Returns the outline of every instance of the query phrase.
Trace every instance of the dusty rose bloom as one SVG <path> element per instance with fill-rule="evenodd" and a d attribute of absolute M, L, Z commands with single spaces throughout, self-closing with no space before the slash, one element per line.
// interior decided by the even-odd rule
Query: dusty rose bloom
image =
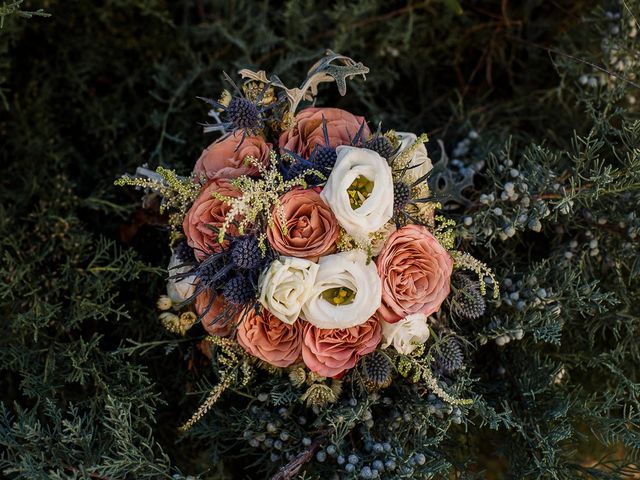
<path fill-rule="evenodd" d="M 221 227 L 231 207 L 221 200 L 213 197 L 214 193 L 236 198 L 241 196 L 241 192 L 233 186 L 228 179 L 215 179 L 205 185 L 185 217 L 183 223 L 183 230 L 189 246 L 193 248 L 197 259 L 201 261 L 213 252 L 217 252 L 228 242 L 226 241 L 221 245 L 218 241 L 218 235 L 209 226 L 216 228 Z M 227 229 L 227 235 L 234 236 L 238 234 L 236 227 L 232 225 Z"/>
<path fill-rule="evenodd" d="M 333 213 L 315 190 L 290 190 L 280 198 L 281 204 L 286 220 L 287 234 L 283 236 L 280 214 L 277 207 L 273 210 L 274 224 L 267 229 L 268 239 L 272 247 L 278 252 L 284 255 L 303 258 L 312 259 L 332 252 L 339 235 L 339 226 Z"/>
<path fill-rule="evenodd" d="M 310 107 L 299 112 L 295 118 L 296 123 L 293 128 L 284 132 L 279 139 L 279 146 L 281 150 L 286 149 L 294 152 L 307 159 L 316 145 L 325 146 L 325 141 L 323 130 L 323 116 L 326 121 L 330 146 L 334 148 L 341 145 L 349 145 L 364 121 L 364 117 L 356 116 L 344 110 L 333 108 L 322 108 Z M 370 136 L 370 131 L 366 123 L 362 132 L 365 139 Z"/>
<path fill-rule="evenodd" d="M 263 308 L 257 313 L 255 308 L 249 307 L 239 316 L 240 320 L 237 331 L 237 340 L 241 347 L 250 354 L 261 359 L 270 364 L 279 367 L 286 367 L 296 362 L 300 358 L 302 339 L 302 327 L 299 320 L 290 325 L 281 321 L 267 310 Z"/>
<path fill-rule="evenodd" d="M 425 227 L 416 225 L 408 225 L 398 230 L 390 236 L 376 262 L 379 275 L 382 281 L 382 303 L 378 311 L 386 322 L 394 323 L 411 314 L 422 313 L 428 316 L 437 311 L 450 291 L 450 280 L 453 263 L 451 256 Z"/>
<path fill-rule="evenodd" d="M 364 323 L 345 329 L 320 329 L 307 322 L 304 328 L 302 355 L 304 362 L 309 369 L 318 374 L 327 377 L 336 377 L 345 371 L 354 367 L 360 357 L 374 351 L 381 340 L 381 328 L 378 319 L 374 316 Z"/>
<path fill-rule="evenodd" d="M 234 179 L 242 175 L 254 176 L 259 174 L 259 170 L 256 165 L 244 163 L 247 156 L 255 157 L 265 168 L 269 162 L 269 156 L 272 146 L 259 136 L 247 136 L 242 140 L 242 132 L 236 132 L 211 144 L 203 151 L 194 168 L 193 172 L 198 178 L 203 176 L 210 180 L 220 178 Z"/>

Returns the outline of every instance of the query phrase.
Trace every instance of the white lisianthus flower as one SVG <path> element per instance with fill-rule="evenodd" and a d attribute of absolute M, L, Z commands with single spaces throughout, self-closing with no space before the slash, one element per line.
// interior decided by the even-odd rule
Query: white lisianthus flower
<path fill-rule="evenodd" d="M 336 148 L 337 158 L 334 166 L 320 195 L 325 202 L 330 206 L 339 223 L 350 236 L 359 241 L 367 242 L 369 233 L 377 231 L 392 218 L 393 212 L 394 192 L 392 171 L 386 160 L 372 150 L 347 146 L 340 146 Z"/>
<path fill-rule="evenodd" d="M 269 267 L 261 276 L 259 282 L 259 301 L 263 306 L 284 323 L 293 324 L 299 316 L 303 305 L 309 297 L 315 282 L 318 269 L 318 265 L 308 260 L 300 258 L 282 256 L 278 259 L 273 261 Z"/>
<path fill-rule="evenodd" d="M 380 305 L 381 301 L 382 285 L 374 262 L 367 263 L 367 255 L 362 251 L 353 250 L 321 257 L 319 261 L 319 269 L 311 295 L 303 307 L 301 317 L 318 328 L 325 329 L 346 329 L 364 323 L 373 315 Z"/>
<path fill-rule="evenodd" d="M 424 144 L 420 144 L 414 152 L 407 165 L 409 167 L 413 167 L 406 171 L 410 175 L 415 179 L 421 178 L 433 169 L 432 162 L 428 155 L 426 148 Z M 417 136 L 413 133 L 407 132 L 396 132 L 396 134 L 400 139 L 399 153 L 401 153 L 408 148 L 417 140 Z"/>
<path fill-rule="evenodd" d="M 194 275 L 178 280 L 170 278 L 167 283 L 167 294 L 173 303 L 180 303 L 191 297 L 195 291 L 195 283 L 196 279 Z M 188 272 L 193 268 L 190 266 L 186 266 L 175 268 L 183 263 L 177 257 L 175 252 L 173 252 L 168 267 L 168 272 L 170 277 L 176 275 L 183 274 Z"/>
<path fill-rule="evenodd" d="M 382 341 L 381 348 L 385 349 L 392 345 L 401 354 L 408 355 L 416 348 L 418 344 L 422 344 L 428 340 L 430 333 L 426 315 L 418 313 L 407 316 L 395 323 L 390 323 L 385 321 L 381 321 L 382 333 Z"/>

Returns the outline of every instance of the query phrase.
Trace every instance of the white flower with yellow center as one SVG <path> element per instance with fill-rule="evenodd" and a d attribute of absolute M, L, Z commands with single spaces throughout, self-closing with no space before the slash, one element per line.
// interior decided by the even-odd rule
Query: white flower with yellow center
<path fill-rule="evenodd" d="M 317 327 L 324 329 L 346 329 L 364 323 L 373 315 L 380 305 L 381 301 L 382 285 L 374 262 L 367 263 L 367 255 L 362 251 L 354 250 L 321 257 L 319 261 L 319 268 L 315 283 L 309 298 L 303 307 L 301 317 Z"/>
<path fill-rule="evenodd" d="M 318 265 L 306 259 L 283 256 L 272 262 L 268 269 L 262 274 L 259 283 L 260 294 L 259 299 L 260 303 L 276 317 L 287 324 L 293 324 L 299 316 L 303 305 L 307 300 L 312 291 L 318 270 Z"/>
<path fill-rule="evenodd" d="M 340 146 L 336 148 L 337 159 L 324 188 L 321 193 L 321 197 L 330 207 L 340 224 L 348 234 L 358 241 L 367 242 L 369 233 L 375 232 L 391 219 L 393 214 L 394 192 L 392 171 L 386 160 L 372 150 L 347 146 Z"/>
<path fill-rule="evenodd" d="M 390 323 L 385 321 L 381 321 L 382 333 L 382 341 L 381 348 L 385 349 L 392 345 L 401 354 L 407 355 L 411 353 L 418 345 L 426 342 L 430 336 L 430 332 L 426 315 L 419 313 L 407 316 L 395 323 Z"/>

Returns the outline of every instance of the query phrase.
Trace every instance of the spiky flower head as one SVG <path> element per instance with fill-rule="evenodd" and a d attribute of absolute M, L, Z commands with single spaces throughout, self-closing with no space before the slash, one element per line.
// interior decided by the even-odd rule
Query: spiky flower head
<path fill-rule="evenodd" d="M 199 284 L 204 288 L 215 290 L 224 279 L 230 270 L 230 266 L 224 266 L 222 260 L 222 254 L 214 254 L 203 262 L 195 269 L 193 273 L 198 280 Z"/>
<path fill-rule="evenodd" d="M 309 161 L 312 166 L 312 168 L 320 172 L 325 176 L 328 176 L 334 166 L 337 159 L 337 153 L 335 148 L 331 146 L 326 119 L 323 116 L 322 123 L 322 127 L 324 140 L 324 144 L 317 144 L 314 148 L 309 157 Z"/>
<path fill-rule="evenodd" d="M 249 270 L 257 268 L 263 263 L 262 253 L 259 246 L 259 242 L 257 238 L 253 236 L 247 236 L 234 240 L 231 249 L 231 257 L 234 264 L 240 269 Z"/>
<path fill-rule="evenodd" d="M 455 338 L 446 338 L 440 345 L 435 360 L 437 367 L 445 373 L 449 374 L 461 368 L 464 361 L 464 353 L 461 345 Z"/>
<path fill-rule="evenodd" d="M 337 158 L 337 154 L 336 149 L 329 146 L 316 146 L 313 151 L 310 157 L 310 160 L 314 167 L 316 169 L 326 175 L 328 175 L 335 165 Z"/>
<path fill-rule="evenodd" d="M 463 318 L 470 319 L 477 319 L 485 313 L 486 307 L 486 302 L 482 294 L 479 283 L 470 277 L 464 274 L 459 274 L 455 276 L 455 281 L 458 285 L 457 290 L 453 296 L 451 302 L 451 306 L 453 313 Z"/>
<path fill-rule="evenodd" d="M 392 367 L 391 363 L 386 355 L 379 351 L 374 351 L 374 352 L 363 357 L 360 362 L 360 369 L 364 385 L 369 390 L 376 390 L 388 387 L 392 381 Z"/>
<path fill-rule="evenodd" d="M 298 387 L 305 383 L 307 379 L 306 370 L 302 367 L 299 366 L 292 369 L 289 373 L 289 378 L 290 382 L 294 387 Z"/>
<path fill-rule="evenodd" d="M 177 260 L 181 263 L 188 263 L 195 262 L 196 260 L 193 249 L 189 246 L 186 240 L 182 240 L 175 246 L 174 250 Z"/>
<path fill-rule="evenodd" d="M 296 178 L 303 179 L 306 184 L 311 185 L 317 185 L 325 181 L 329 172 L 318 169 L 311 159 L 308 159 L 292 151 L 286 150 L 283 156 L 286 162 L 281 162 L 279 167 L 283 174 L 285 179 L 289 181 L 296 179 Z"/>
<path fill-rule="evenodd" d="M 393 156 L 394 152 L 394 148 L 390 140 L 386 137 L 380 134 L 376 134 L 371 138 L 365 142 L 364 147 L 377 153 L 382 157 L 388 160 Z"/>
<path fill-rule="evenodd" d="M 408 202 L 411 200 L 411 187 L 404 182 L 401 181 L 394 183 L 394 211 L 395 213 L 403 211 Z"/>
<path fill-rule="evenodd" d="M 297 177 L 304 174 L 306 170 L 310 168 L 305 163 L 300 161 L 294 160 L 290 165 L 286 173 L 285 177 L 288 179 Z"/>
<path fill-rule="evenodd" d="M 331 403 L 333 403 L 338 399 L 333 389 L 325 384 L 317 383 L 313 383 L 302 396 L 301 400 L 306 402 L 307 406 L 311 407 L 315 406 L 319 407 L 323 407 Z"/>
<path fill-rule="evenodd" d="M 261 115 L 256 105 L 248 99 L 243 97 L 233 97 L 226 108 L 226 112 L 228 120 L 231 123 L 238 129 L 243 129 L 252 131 L 257 129 L 260 127 L 261 119 Z"/>
<path fill-rule="evenodd" d="M 250 280 L 242 276 L 237 276 L 230 279 L 225 285 L 223 289 L 223 295 L 228 302 L 232 304 L 239 305 L 247 303 L 256 298 L 256 289 Z"/>
<path fill-rule="evenodd" d="M 307 382 L 309 383 L 320 382 L 324 381 L 327 377 L 322 376 L 317 373 L 312 371 L 308 371 L 307 374 Z"/>
<path fill-rule="evenodd" d="M 216 120 L 214 124 L 204 124 L 204 132 L 220 131 L 226 134 L 237 131 L 243 131 L 243 140 L 248 135 L 257 135 L 264 126 L 264 112 L 268 109 L 263 100 L 269 89 L 269 84 L 263 84 L 260 91 L 253 90 L 249 92 L 239 87 L 229 76 L 225 74 L 225 80 L 230 84 L 233 92 L 228 92 L 218 101 L 208 98 L 198 97 L 212 107 L 208 114 Z M 219 117 L 222 112 L 224 121 Z"/>

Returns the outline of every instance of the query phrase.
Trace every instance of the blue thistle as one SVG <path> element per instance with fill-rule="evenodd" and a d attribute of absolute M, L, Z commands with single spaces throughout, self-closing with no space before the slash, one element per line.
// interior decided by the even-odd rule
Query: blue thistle
<path fill-rule="evenodd" d="M 456 289 L 451 301 L 451 309 L 453 313 L 463 318 L 474 320 L 482 316 L 486 310 L 486 302 L 481 292 L 479 283 L 475 280 L 464 274 L 457 274 L 454 279 L 456 284 Z"/>
<path fill-rule="evenodd" d="M 285 162 L 280 162 L 280 170 L 286 180 L 290 180 L 302 175 L 303 175 L 306 182 L 312 185 L 317 185 L 325 181 L 311 172 L 307 173 L 308 170 L 314 170 L 315 168 L 312 162 L 299 155 L 294 152 L 285 149 L 285 154 L 291 158 L 291 162 L 288 166 L 283 163 Z"/>
<path fill-rule="evenodd" d="M 363 357 L 360 361 L 360 371 L 362 380 L 366 388 L 370 391 L 386 388 L 392 383 L 392 366 L 390 361 L 386 355 L 378 350 L 371 353 Z"/>
<path fill-rule="evenodd" d="M 233 124 L 238 129 L 245 129 L 251 131 L 259 129 L 261 122 L 261 113 L 256 105 L 246 98 L 242 97 L 233 97 L 226 109 L 226 114 L 229 122 Z"/>
<path fill-rule="evenodd" d="M 204 124 L 204 132 L 221 131 L 228 135 L 238 131 L 242 132 L 242 140 L 240 146 L 247 135 L 257 135 L 264 126 L 264 113 L 272 107 L 260 105 L 263 98 L 269 87 L 268 83 L 254 101 L 250 100 L 229 76 L 225 74 L 225 80 L 232 86 L 235 93 L 227 106 L 213 99 L 201 97 L 196 97 L 210 105 L 213 109 L 208 113 L 216 120 L 216 124 Z M 221 119 L 218 111 L 222 112 L 223 119 Z"/>
<path fill-rule="evenodd" d="M 350 145 L 353 146 L 362 148 L 364 145 L 364 129 L 366 125 L 366 121 L 363 121 L 360 126 L 354 137 L 351 141 Z"/>
<path fill-rule="evenodd" d="M 327 146 L 316 146 L 311 155 L 310 160 L 314 167 L 314 168 L 327 176 L 333 168 L 337 159 L 337 153 L 335 149 Z"/>
<path fill-rule="evenodd" d="M 337 153 L 335 148 L 331 147 L 328 131 L 327 122 L 323 114 L 322 125 L 324 141 L 324 145 L 316 145 L 311 154 L 309 159 L 315 169 L 328 176 L 335 165 L 337 158 Z"/>
<path fill-rule="evenodd" d="M 169 276 L 173 280 L 179 281 L 192 276 L 196 278 L 195 282 L 196 286 L 193 294 L 188 298 L 184 300 L 181 305 L 185 305 L 191 303 L 198 295 L 207 290 L 214 292 L 220 289 L 228 277 L 234 266 L 228 258 L 230 254 L 229 249 L 225 249 L 220 252 L 213 254 L 200 263 L 195 262 L 185 263 L 176 267 L 193 266 L 190 270 Z M 209 310 L 210 306 L 206 309 Z"/>
<path fill-rule="evenodd" d="M 182 240 L 175 246 L 174 250 L 176 257 L 178 261 L 185 264 L 192 263 L 196 262 L 196 260 L 193 249 L 189 246 L 186 240 Z"/>
<path fill-rule="evenodd" d="M 211 255 L 198 266 L 193 273 L 199 282 L 204 288 L 208 288 L 212 290 L 216 290 L 223 283 L 227 276 L 232 271 L 233 267 L 232 262 L 225 262 L 223 257 L 228 255 L 228 249 L 223 252 Z"/>
<path fill-rule="evenodd" d="M 404 182 L 395 182 L 394 185 L 394 213 L 402 212 L 411 199 L 411 189 L 409 185 Z"/>
<path fill-rule="evenodd" d="M 395 151 L 390 141 L 384 136 L 378 133 L 364 143 L 364 148 L 374 151 L 380 155 L 380 156 L 388 161 L 394 155 Z"/>
<path fill-rule="evenodd" d="M 436 365 L 438 369 L 447 374 L 450 374 L 462 367 L 464 360 L 464 353 L 461 345 L 455 338 L 448 338 L 440 344 L 435 360 Z"/>
<path fill-rule="evenodd" d="M 256 298 L 257 290 L 252 282 L 247 278 L 243 276 L 237 276 L 230 279 L 225 285 L 222 291 L 223 295 L 228 302 L 235 305 L 245 304 Z"/>
<path fill-rule="evenodd" d="M 239 269 L 250 270 L 258 268 L 263 265 L 264 261 L 259 245 L 258 239 L 253 236 L 247 236 L 234 240 L 231 247 L 231 258 L 233 262 Z"/>

